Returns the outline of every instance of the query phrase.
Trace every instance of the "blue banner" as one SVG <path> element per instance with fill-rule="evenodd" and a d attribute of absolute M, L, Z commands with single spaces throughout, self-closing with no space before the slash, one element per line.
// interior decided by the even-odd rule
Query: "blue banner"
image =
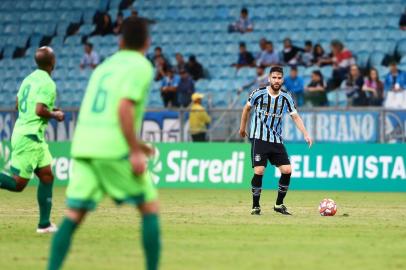
<path fill-rule="evenodd" d="M 379 112 L 357 112 L 333 111 L 331 112 L 324 112 L 310 113 L 304 112 L 300 114 L 307 129 L 312 135 L 315 141 L 324 142 L 375 142 L 379 141 Z M 286 142 L 299 142 L 303 141 L 303 136 L 299 130 L 296 127 L 293 121 L 291 120 L 289 115 L 285 115 L 285 118 L 283 130 L 283 137 Z"/>
<path fill-rule="evenodd" d="M 15 114 L 12 112 L 0 112 L 0 141 L 7 141 L 11 139 L 11 136 L 15 120 Z"/>

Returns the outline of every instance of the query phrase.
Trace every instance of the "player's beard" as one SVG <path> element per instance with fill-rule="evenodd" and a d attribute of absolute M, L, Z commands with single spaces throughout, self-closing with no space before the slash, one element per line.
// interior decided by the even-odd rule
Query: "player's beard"
<path fill-rule="evenodd" d="M 282 85 L 280 84 L 271 84 L 271 86 L 272 90 L 277 91 L 279 91 L 280 90 Z"/>

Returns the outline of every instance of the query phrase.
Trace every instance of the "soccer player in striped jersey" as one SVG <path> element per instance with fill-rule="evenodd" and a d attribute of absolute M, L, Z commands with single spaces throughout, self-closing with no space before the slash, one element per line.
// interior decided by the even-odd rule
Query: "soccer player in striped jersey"
<path fill-rule="evenodd" d="M 251 150 L 252 166 L 254 169 L 254 175 L 251 182 L 252 186 L 253 203 L 251 213 L 253 215 L 259 215 L 261 211 L 259 202 L 262 188 L 262 180 L 267 162 L 268 161 L 279 169 L 281 173 L 276 203 L 273 210 L 285 215 L 290 215 L 284 203 L 284 199 L 289 188 L 291 173 L 291 167 L 287 152 L 283 144 L 282 133 L 282 126 L 283 116 L 286 112 L 290 114 L 298 129 L 303 133 L 305 140 L 311 148 L 312 140 L 305 127 L 302 120 L 297 111 L 292 97 L 288 91 L 283 87 L 283 69 L 277 65 L 271 68 L 269 76 L 269 86 L 260 88 L 253 91 L 249 96 L 248 101 L 243 110 L 239 132 L 241 137 L 247 136 L 246 128 L 249 115 L 252 108 L 254 109 L 251 120 L 249 137 L 251 142 Z"/>

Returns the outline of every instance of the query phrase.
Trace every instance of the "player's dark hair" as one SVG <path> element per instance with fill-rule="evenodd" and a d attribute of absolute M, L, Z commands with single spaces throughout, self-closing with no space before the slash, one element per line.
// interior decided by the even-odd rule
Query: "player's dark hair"
<path fill-rule="evenodd" d="M 143 18 L 135 17 L 132 16 L 125 19 L 122 26 L 122 37 L 125 43 L 125 47 L 131 49 L 138 50 L 143 48 L 149 36 L 148 25 L 147 21 Z"/>
<path fill-rule="evenodd" d="M 274 66 L 270 69 L 270 73 L 268 74 L 274 73 L 272 72 L 277 72 L 282 74 L 283 76 L 284 71 L 283 73 L 283 68 L 280 66 Z"/>

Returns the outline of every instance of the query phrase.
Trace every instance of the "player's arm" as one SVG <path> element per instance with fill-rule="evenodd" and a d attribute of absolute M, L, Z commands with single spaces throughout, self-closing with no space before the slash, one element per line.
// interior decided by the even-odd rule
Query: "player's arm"
<path fill-rule="evenodd" d="M 64 113 L 61 111 L 60 110 L 56 111 L 50 111 L 46 104 L 41 103 L 37 103 L 36 106 L 36 115 L 37 115 L 42 118 L 48 119 L 52 119 L 51 118 L 58 120 L 56 121 L 63 121 L 64 119 Z"/>
<path fill-rule="evenodd" d="M 135 102 L 129 99 L 123 98 L 120 102 L 118 111 L 119 115 L 119 120 L 121 129 L 130 150 L 130 161 L 132 166 L 133 172 L 137 175 L 142 174 L 146 169 L 146 157 L 143 151 L 141 146 L 136 137 L 134 125 L 134 120 Z"/>
<path fill-rule="evenodd" d="M 292 114 L 291 115 L 292 119 L 294 122 L 297 128 L 301 131 L 304 136 L 305 141 L 308 143 L 309 147 L 311 147 L 313 142 L 312 141 L 312 140 L 304 125 L 304 124 L 299 114 L 297 112 Z"/>
<path fill-rule="evenodd" d="M 240 128 L 239 133 L 242 138 L 246 137 L 247 136 L 246 129 L 248 117 L 251 109 L 251 105 L 248 103 L 244 106 L 241 118 Z"/>

